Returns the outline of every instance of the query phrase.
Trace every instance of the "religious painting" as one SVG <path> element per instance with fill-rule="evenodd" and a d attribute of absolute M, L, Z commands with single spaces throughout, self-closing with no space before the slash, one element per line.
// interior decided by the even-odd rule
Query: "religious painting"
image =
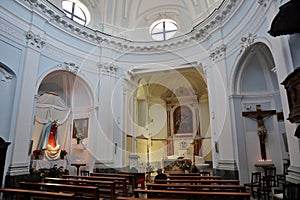
<path fill-rule="evenodd" d="M 184 134 L 189 133 L 193 133 L 193 114 L 191 109 L 187 106 L 179 106 L 174 110 L 173 115 L 173 120 L 174 134 L 179 134 L 183 133 Z"/>
<path fill-rule="evenodd" d="M 72 138 L 76 138 L 81 137 L 79 138 L 83 139 L 88 137 L 88 118 L 83 118 L 81 119 L 74 119 L 73 122 L 73 133 Z"/>

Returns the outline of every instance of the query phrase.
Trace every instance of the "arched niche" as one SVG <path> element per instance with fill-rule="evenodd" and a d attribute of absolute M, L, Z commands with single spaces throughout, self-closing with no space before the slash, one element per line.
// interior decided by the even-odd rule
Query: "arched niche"
<path fill-rule="evenodd" d="M 16 76 L 14 72 L 7 66 L 4 64 L 0 62 L 0 85 L 1 97 L 0 112 L 2 117 L 0 117 L 1 118 L 0 123 L 1 131 L 1 135 L 5 140 L 9 140 L 10 127 L 12 116 L 13 102 L 14 104 L 16 85 Z"/>
<path fill-rule="evenodd" d="M 72 72 L 61 70 L 57 70 L 48 74 L 42 79 L 38 88 L 37 103 L 35 114 L 37 115 L 39 101 L 40 98 L 46 95 L 50 96 L 42 106 L 46 107 L 49 104 L 53 104 L 53 109 L 49 111 L 45 111 L 53 115 L 49 118 L 45 113 L 43 119 L 38 120 L 37 116 L 35 118 L 35 122 L 33 134 L 33 150 L 38 147 L 38 142 L 36 142 L 41 140 L 40 136 L 47 120 L 57 117 L 59 122 L 61 122 L 58 127 L 58 136 L 60 140 L 61 149 L 67 150 L 70 156 L 71 152 L 74 151 L 73 144 L 76 144 L 76 138 L 74 138 L 73 131 L 75 122 L 80 125 L 80 121 L 84 122 L 85 127 L 77 127 L 85 131 L 83 141 L 87 146 L 91 143 L 93 135 L 88 133 L 93 132 L 94 121 L 92 92 L 86 81 L 80 76 Z M 69 113 L 66 112 L 62 114 L 52 114 L 59 111 L 54 108 L 61 106 L 65 110 L 70 109 Z M 81 158 L 88 158 L 85 152 L 81 151 Z M 74 158 L 71 160 L 78 159 L 80 158 Z M 58 102 L 63 102 L 59 104 L 59 106 Z"/>
<path fill-rule="evenodd" d="M 242 116 L 242 112 L 249 112 L 256 111 L 257 104 L 261 106 L 262 111 L 267 110 L 276 110 L 279 114 L 282 110 L 282 105 L 280 95 L 275 63 L 271 51 L 265 44 L 260 42 L 261 43 L 256 43 L 249 47 L 240 58 L 238 63 L 235 68 L 235 75 L 232 84 L 234 90 L 233 107 L 233 111 L 235 115 L 237 147 L 240 166 L 239 171 L 242 182 L 250 180 L 250 173 L 248 172 L 259 170 L 254 166 L 261 160 L 260 145 L 259 138 L 257 133 L 258 125 L 256 120 Z M 284 149 L 283 133 L 285 132 L 284 121 L 278 121 L 276 115 L 272 115 L 263 119 L 268 133 L 268 138 L 266 142 L 266 152 L 268 160 L 271 160 L 277 166 L 279 171 L 282 164 L 282 160 L 287 154 Z"/>

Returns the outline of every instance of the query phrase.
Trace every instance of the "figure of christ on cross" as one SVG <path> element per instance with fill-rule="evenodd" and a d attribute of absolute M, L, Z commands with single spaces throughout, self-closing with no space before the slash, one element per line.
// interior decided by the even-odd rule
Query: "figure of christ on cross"
<path fill-rule="evenodd" d="M 274 115 L 276 114 L 276 110 L 268 110 L 262 111 L 261 109 L 261 105 L 256 105 L 256 111 L 242 112 L 242 116 L 245 117 L 253 119 L 257 121 L 258 125 L 257 133 L 259 137 L 261 154 L 261 158 L 262 160 L 266 160 L 267 159 L 266 156 L 265 139 L 267 135 L 267 131 L 264 125 L 264 118 L 270 116 Z"/>

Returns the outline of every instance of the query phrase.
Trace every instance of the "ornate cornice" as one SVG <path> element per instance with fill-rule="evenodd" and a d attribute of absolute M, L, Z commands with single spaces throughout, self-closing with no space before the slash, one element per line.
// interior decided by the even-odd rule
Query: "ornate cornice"
<path fill-rule="evenodd" d="M 256 35 L 252 33 L 248 33 L 248 35 L 244 36 L 240 39 L 241 41 L 241 48 L 239 54 L 239 56 L 242 52 L 246 51 L 244 50 L 246 49 L 253 44 L 257 36 L 258 35 Z"/>
<path fill-rule="evenodd" d="M 44 45 L 46 40 L 40 37 L 40 35 L 35 34 L 31 31 L 28 31 L 26 35 L 26 38 L 28 46 L 29 46 L 35 49 L 40 50 L 42 49 Z"/>
<path fill-rule="evenodd" d="M 81 71 L 80 70 L 79 66 L 74 63 L 71 63 L 65 62 L 56 66 L 62 69 L 61 70 L 67 71 L 72 73 L 76 75 L 77 74 Z"/>
<path fill-rule="evenodd" d="M 116 72 L 118 68 L 115 64 L 111 63 L 100 63 L 98 67 L 99 67 L 100 73 L 107 74 L 111 74 L 115 75 Z"/>
<path fill-rule="evenodd" d="M 28 9 L 32 9 L 49 18 L 50 18 L 49 22 L 59 26 L 64 29 L 64 31 L 70 32 L 83 39 L 95 44 L 96 43 L 106 46 L 110 48 L 119 50 L 120 51 L 137 53 L 152 52 L 159 52 L 167 50 L 172 50 L 182 48 L 185 46 L 196 44 L 194 43 L 203 41 L 209 37 L 215 29 L 219 28 L 226 19 L 228 19 L 239 6 L 243 1 L 233 0 L 224 0 L 224 1 L 219 9 L 201 23 L 194 28 L 191 32 L 183 36 L 175 38 L 171 40 L 162 42 L 151 42 L 151 44 L 144 42 L 135 42 L 101 33 L 101 32 L 94 30 L 88 28 L 80 25 L 74 22 L 70 19 L 65 17 L 65 16 L 62 12 L 45 0 L 16 0 L 26 6 L 27 5 Z"/>
<path fill-rule="evenodd" d="M 257 0 L 258 3 L 263 6 L 266 7 L 270 1 L 271 0 Z"/>
<path fill-rule="evenodd" d="M 226 45 L 224 44 L 220 45 L 222 46 L 216 47 L 212 52 L 211 50 L 210 57 L 212 60 L 212 61 L 216 61 L 222 58 L 224 58 L 224 57 L 226 50 Z"/>

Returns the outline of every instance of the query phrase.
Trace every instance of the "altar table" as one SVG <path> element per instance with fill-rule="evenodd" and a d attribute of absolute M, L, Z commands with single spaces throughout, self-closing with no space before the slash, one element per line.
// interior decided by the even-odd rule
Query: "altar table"
<path fill-rule="evenodd" d="M 67 160 L 50 160 L 52 161 L 48 160 L 31 160 L 31 164 L 30 162 L 31 168 L 33 168 L 37 170 L 44 168 L 45 168 L 49 169 L 54 167 L 56 165 L 57 168 L 62 167 L 64 168 L 62 169 L 66 169 L 67 165 Z"/>

